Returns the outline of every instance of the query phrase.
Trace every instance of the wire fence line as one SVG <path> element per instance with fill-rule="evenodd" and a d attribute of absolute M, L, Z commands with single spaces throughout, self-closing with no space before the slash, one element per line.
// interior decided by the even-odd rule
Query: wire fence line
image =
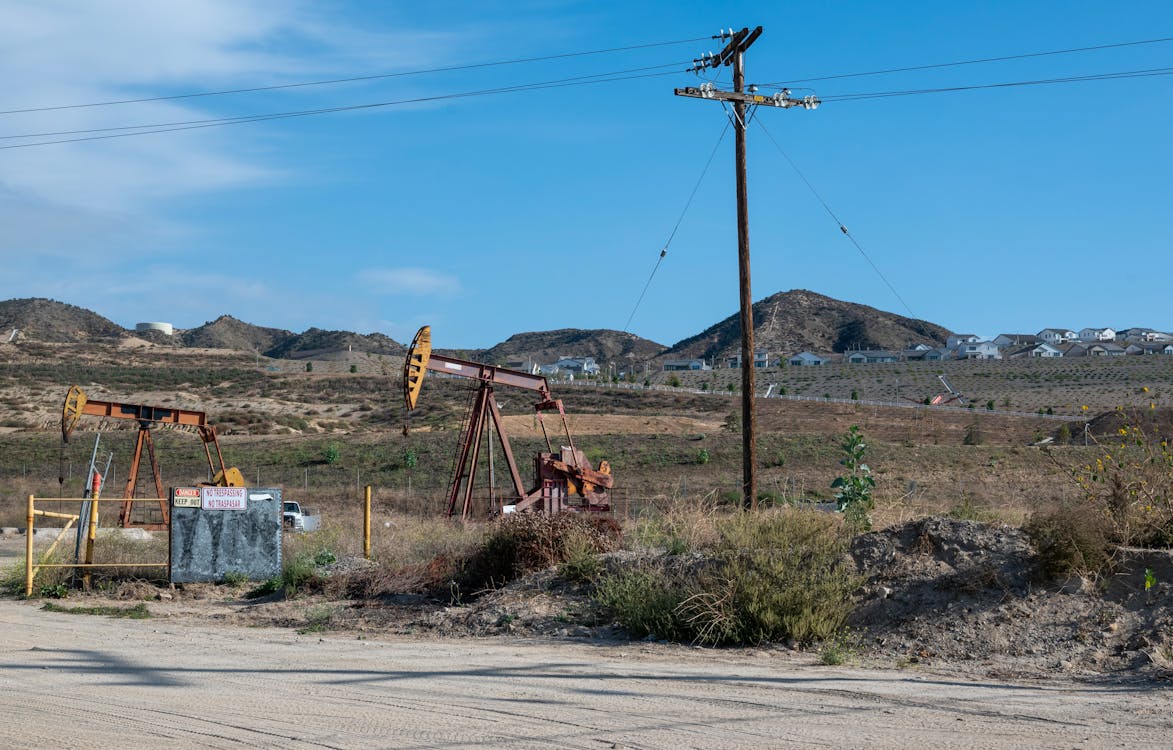
<path fill-rule="evenodd" d="M 980 411 L 984 413 L 1009 416 L 1035 418 L 1071 422 L 1085 421 L 1087 417 L 1075 415 L 1050 414 L 999 409 L 992 409 L 964 406 L 935 405 L 877 400 L 833 398 L 787 394 L 755 394 L 756 399 L 782 400 L 800 402 L 824 403 L 892 407 L 904 409 L 931 409 L 935 411 L 950 411 L 958 413 L 966 413 Z M 637 383 L 585 380 L 558 381 L 559 386 L 567 385 L 572 387 L 602 389 L 616 389 L 640 391 L 654 391 L 726 398 L 732 398 L 738 395 L 736 391 L 716 389 L 712 390 L 654 384 L 645 385 Z"/>

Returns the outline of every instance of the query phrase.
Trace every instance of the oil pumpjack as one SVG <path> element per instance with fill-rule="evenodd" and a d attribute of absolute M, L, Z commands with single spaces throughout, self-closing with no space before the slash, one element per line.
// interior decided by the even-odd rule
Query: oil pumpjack
<path fill-rule="evenodd" d="M 427 370 L 473 380 L 479 384 L 462 436 L 453 476 L 448 491 L 446 514 L 467 519 L 473 512 L 473 487 L 486 426 L 490 423 L 496 432 L 512 483 L 512 494 L 490 499 L 488 513 L 494 515 L 502 512 L 536 510 L 552 513 L 566 511 L 610 512 L 610 496 L 613 480 L 609 463 L 601 460 L 597 470 L 574 444 L 561 400 L 552 398 L 546 376 L 449 357 L 432 352 L 430 326 L 423 326 L 417 332 L 407 353 L 403 373 L 403 387 L 406 410 L 415 409 Z M 548 449 L 535 457 L 535 486 L 527 490 L 523 484 L 494 393 L 497 386 L 507 386 L 537 392 L 538 400 L 534 408 Z M 542 416 L 548 412 L 557 412 L 567 443 L 556 451 Z"/>

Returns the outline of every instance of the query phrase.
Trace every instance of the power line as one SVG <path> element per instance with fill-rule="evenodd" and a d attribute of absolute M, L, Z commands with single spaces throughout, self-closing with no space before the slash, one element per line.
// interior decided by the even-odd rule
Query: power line
<path fill-rule="evenodd" d="M 837 102 L 903 96 L 948 93 L 990 89 L 1114 80 L 1173 75 L 1173 67 L 1167 67 L 1108 73 L 1103 73 L 1045 79 L 1036 79 L 985 84 L 977 84 L 943 87 L 873 92 L 865 92 L 819 96 L 822 102 Z"/>
<path fill-rule="evenodd" d="M 761 84 L 765 86 L 783 86 L 795 83 L 805 83 L 850 78 L 872 76 L 988 63 L 1076 53 L 1152 44 L 1165 43 L 1173 41 L 1173 36 L 1152 39 L 1131 41 L 1065 49 L 1027 53 L 950 62 L 903 67 L 796 79 L 781 83 Z"/>
<path fill-rule="evenodd" d="M 839 218 L 791 158 L 767 129 L 760 120 L 755 120 L 761 129 L 828 214 L 835 222 L 844 236 L 850 241 L 913 319 L 919 319 L 896 289 L 888 280 Z"/>
<path fill-rule="evenodd" d="M 679 74 L 681 62 L 542 82 L 537 82 L 496 88 L 370 103 L 276 113 L 272 113 L 144 125 L 110 127 L 71 131 L 0 136 L 0 140 L 7 140 L 64 135 L 78 135 L 82 137 L 0 146 L 2 150 L 117 138 L 198 129 L 362 110 L 517 92 L 614 82 Z M 645 73 L 640 71 L 657 70 L 668 67 L 675 68 L 667 72 Z M 101 135 L 83 135 L 90 133 L 101 133 Z"/>
<path fill-rule="evenodd" d="M 706 175 L 729 128 L 731 123 L 727 121 L 700 175 L 689 196 L 681 213 L 661 250 L 655 265 L 636 302 L 622 331 L 627 332 L 636 313 L 659 267 L 666 255 L 667 251 L 692 203 L 698 190 Z"/>
<path fill-rule="evenodd" d="M 650 43 L 603 49 L 488 62 L 390 73 L 355 76 L 343 78 L 213 91 L 74 104 L 37 107 L 0 111 L 0 115 L 29 113 L 120 105 L 228 95 L 330 85 L 476 69 L 597 55 L 683 44 L 706 40 L 707 36 L 700 38 Z"/>

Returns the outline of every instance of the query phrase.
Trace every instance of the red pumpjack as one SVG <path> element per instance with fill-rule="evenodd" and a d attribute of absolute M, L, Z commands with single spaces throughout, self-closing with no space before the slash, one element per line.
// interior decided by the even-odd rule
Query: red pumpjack
<path fill-rule="evenodd" d="M 609 512 L 611 507 L 609 490 L 614 486 L 609 463 L 602 460 L 596 470 L 582 451 L 575 447 L 561 400 L 552 398 L 546 376 L 453 358 L 432 353 L 430 327 L 424 325 L 415 335 L 405 361 L 403 379 L 405 404 L 408 411 L 415 409 L 426 370 L 479 381 L 479 385 L 467 422 L 448 493 L 446 514 L 467 519 L 473 511 L 473 487 L 486 426 L 490 421 L 495 431 L 512 481 L 513 494 L 500 497 L 489 496 L 489 515 L 512 511 L 538 510 L 550 513 L 565 511 Z M 535 487 L 527 490 L 523 484 L 494 394 L 494 388 L 499 385 L 537 391 L 539 398 L 534 408 L 548 449 L 535 457 Z M 542 414 L 557 411 L 568 444 L 555 451 Z"/>

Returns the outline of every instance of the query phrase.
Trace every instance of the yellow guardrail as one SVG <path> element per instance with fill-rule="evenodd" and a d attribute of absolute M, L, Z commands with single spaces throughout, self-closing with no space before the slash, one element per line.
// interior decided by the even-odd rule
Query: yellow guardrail
<path fill-rule="evenodd" d="M 78 568 L 86 570 L 97 568 L 120 567 L 169 567 L 169 562 L 159 563 L 94 563 L 93 558 L 98 516 L 98 497 L 86 498 L 38 498 L 30 494 L 27 501 L 25 575 L 25 596 L 32 596 L 34 577 L 42 568 Z M 86 503 L 90 502 L 86 543 L 85 562 L 61 563 L 50 563 L 46 562 L 75 523 L 81 520 L 81 510 L 76 514 L 63 513 L 37 509 L 36 502 Z M 41 554 L 41 562 L 34 564 L 34 546 L 35 520 L 37 516 L 52 518 L 65 519 L 67 522 L 50 546 Z M 87 571 L 85 582 L 88 588 L 89 576 Z"/>

